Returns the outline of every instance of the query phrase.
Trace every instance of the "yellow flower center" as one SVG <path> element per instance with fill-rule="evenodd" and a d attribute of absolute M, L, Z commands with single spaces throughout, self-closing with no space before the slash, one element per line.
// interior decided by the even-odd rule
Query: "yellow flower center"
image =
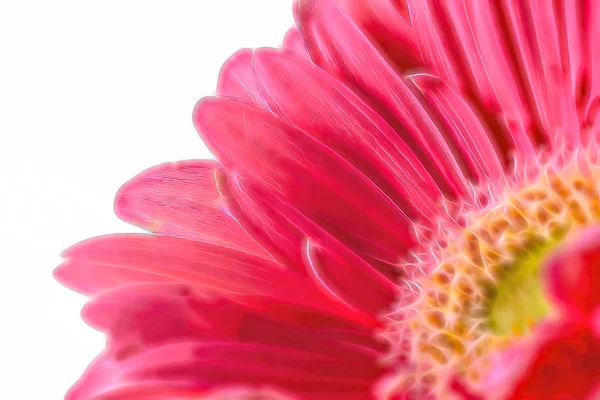
<path fill-rule="evenodd" d="M 506 268 L 501 274 L 495 284 L 488 288 L 487 325 L 491 332 L 499 336 L 517 336 L 525 334 L 535 323 L 543 319 L 550 311 L 550 307 L 544 295 L 540 277 L 543 261 L 546 255 L 563 236 L 559 234 L 544 240 L 539 240 L 516 252 L 513 265 Z"/>
<path fill-rule="evenodd" d="M 553 247 L 573 231 L 600 221 L 600 198 L 597 186 L 600 176 L 600 165 L 589 162 L 583 167 L 577 162 L 553 172 L 547 168 L 531 185 L 505 196 L 503 201 L 470 216 L 466 228 L 447 233 L 441 238 L 445 245 L 433 258 L 439 261 L 433 271 L 418 282 L 420 294 L 410 313 L 401 322 L 409 332 L 412 362 L 419 366 L 419 380 L 434 383 L 448 374 L 443 371 L 453 370 L 472 383 L 479 380 L 491 355 L 525 334 L 552 311 L 544 296 L 540 277 L 544 259 Z"/>

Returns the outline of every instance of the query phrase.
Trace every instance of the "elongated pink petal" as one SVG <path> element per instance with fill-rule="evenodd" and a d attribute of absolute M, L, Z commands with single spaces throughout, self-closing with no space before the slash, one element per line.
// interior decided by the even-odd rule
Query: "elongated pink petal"
<path fill-rule="evenodd" d="M 138 235 L 111 235 L 87 240 L 72 247 L 65 251 L 64 256 L 66 260 L 55 272 L 55 277 L 65 285 L 86 294 L 94 294 L 106 290 L 137 283 L 189 283 L 209 293 L 216 293 L 233 298 L 240 299 L 250 295 L 272 297 L 298 304 L 310 305 L 319 309 L 329 310 L 330 304 L 305 276 L 291 271 L 271 261 L 231 249 L 200 242 L 186 240 L 174 237 L 137 234 Z"/>
<path fill-rule="evenodd" d="M 211 391 L 202 399 L 211 400 L 300 400 L 300 398 L 293 396 L 276 389 L 240 389 L 234 388 L 232 389 Z M 326 393 L 312 392 L 303 394 L 301 399 L 312 400 L 369 400 L 372 398 L 366 393 Z"/>
<path fill-rule="evenodd" d="M 596 310 L 600 310 L 600 228 L 596 227 L 588 230 L 570 243 L 566 244 L 549 262 L 546 271 L 548 291 L 557 305 L 571 317 L 580 317 L 587 318 L 593 314 Z"/>
<path fill-rule="evenodd" d="M 578 16 L 585 21 L 584 26 L 584 37 L 581 48 L 583 52 L 582 62 L 580 65 L 580 87 L 583 89 L 577 92 L 583 95 L 581 103 L 584 108 L 584 122 L 586 126 L 596 124 L 599 122 L 598 114 L 600 113 L 600 55 L 597 49 L 597 44 L 596 40 L 600 35 L 600 4 L 594 1 L 585 0 Z M 569 11 L 570 3 L 564 6 Z"/>
<path fill-rule="evenodd" d="M 100 360 L 78 383 L 72 390 L 71 399 L 102 398 L 136 398 L 131 394 L 142 393 L 171 393 L 176 394 L 176 390 L 198 391 L 210 389 L 222 385 L 268 385 L 297 393 L 363 393 L 365 398 L 369 398 L 370 385 L 380 371 L 374 364 L 366 364 L 364 360 L 358 361 L 334 358 L 309 352 L 266 345 L 223 342 L 185 342 L 162 346 L 123 361 Z M 154 387 L 149 391 L 147 386 Z"/>
<path fill-rule="evenodd" d="M 224 96 L 238 98 L 253 103 L 262 104 L 264 101 L 255 80 L 253 69 L 253 54 L 254 50 L 250 49 L 242 49 L 233 54 L 223 65 L 220 72 L 217 87 L 217 94 Z"/>
<path fill-rule="evenodd" d="M 229 185 L 224 185 L 225 193 L 231 193 L 233 197 L 242 197 L 249 202 L 237 211 L 242 213 L 241 221 L 247 220 L 253 230 L 258 222 L 271 229 L 274 225 L 281 229 L 278 237 L 282 239 L 281 234 L 288 234 L 290 252 L 286 255 L 296 262 L 300 262 L 323 293 L 352 312 L 359 311 L 355 318 L 366 319 L 364 323 L 370 325 L 370 315 L 376 315 L 392 302 L 398 287 L 394 283 L 401 275 L 401 270 L 383 262 L 378 263 L 366 262 L 308 218 L 290 205 L 273 196 L 250 185 L 241 188 L 239 180 L 233 189 L 229 189 Z M 267 243 L 267 247 L 271 246 L 275 248 L 280 241 L 269 241 L 269 235 L 263 238 Z M 314 239 L 323 247 L 309 244 Z M 302 249 L 302 254 L 295 254 L 295 247 Z M 302 260 L 295 260 L 299 255 Z M 280 253 L 287 250 L 281 249 Z M 386 267 L 382 271 L 382 265 Z"/>
<path fill-rule="evenodd" d="M 315 62 L 341 80 L 356 86 L 361 95 L 396 131 L 399 136 L 408 144 L 438 183 L 452 195 L 459 193 L 469 195 L 469 185 L 456 158 L 455 150 L 449 146 L 439 129 L 411 90 L 358 28 L 331 0 L 313 0 L 300 2 L 299 23 L 306 42 L 310 44 L 309 49 L 319 54 L 313 55 Z"/>
<path fill-rule="evenodd" d="M 513 37 L 515 48 L 518 53 L 521 68 L 527 79 L 531 98 L 538 116 L 544 127 L 552 145 L 557 140 L 567 140 L 578 137 L 576 104 L 568 73 L 568 65 L 563 65 L 559 32 L 560 25 L 556 23 L 554 3 L 541 1 L 526 3 L 521 3 L 513 1 L 505 1 L 504 6 L 510 31 Z"/>
<path fill-rule="evenodd" d="M 150 348 L 170 343 L 193 340 L 223 340 L 265 344 L 314 352 L 335 357 L 343 356 L 349 360 L 358 359 L 370 362 L 379 355 L 380 346 L 365 327 L 346 321 L 335 315 L 292 304 L 279 303 L 276 299 L 267 300 L 272 304 L 259 308 L 251 308 L 224 298 L 209 297 L 188 285 L 132 285 L 104 293 L 87 304 L 83 312 L 84 319 L 92 326 L 109 334 L 108 350 L 118 360 L 123 360 Z M 348 339 L 352 333 L 352 341 Z"/>
<path fill-rule="evenodd" d="M 520 154 L 533 155 L 533 142 L 545 141 L 547 136 L 544 132 L 537 114 L 531 115 L 536 109 L 526 106 L 529 92 L 523 85 L 523 76 L 514 53 L 516 51 L 512 42 L 507 42 L 506 24 L 496 2 L 492 4 L 487 2 L 469 1 L 465 3 L 440 3 L 425 1 L 408 3 L 412 25 L 419 33 L 419 46 L 423 54 L 426 66 L 441 77 L 455 90 L 469 98 L 483 117 L 488 128 L 501 149 L 507 154 L 515 148 Z"/>
<path fill-rule="evenodd" d="M 237 222 L 222 210 L 221 196 L 216 187 L 215 176 L 222 168 L 218 162 L 207 160 L 191 160 L 164 164 L 146 170 L 128 182 L 119 190 L 115 203 L 116 214 L 125 221 L 159 234 L 166 234 L 215 244 L 266 257 L 264 250 L 239 226 Z"/>
<path fill-rule="evenodd" d="M 348 251 L 337 253 L 328 247 L 321 247 L 309 240 L 306 244 L 306 260 L 316 284 L 321 286 L 337 300 L 344 303 L 350 302 L 350 306 L 363 310 L 372 315 L 376 315 L 390 305 L 393 301 L 396 293 L 393 286 L 383 276 L 379 276 L 374 268 Z"/>
<path fill-rule="evenodd" d="M 409 349 L 421 336 L 407 340 L 395 324 L 410 318 L 402 302 L 417 297 L 421 284 L 416 278 L 452 254 L 455 225 L 489 209 L 480 207 L 527 183 L 527 177 L 584 153 L 578 161 L 597 162 L 596 145 L 600 137 L 600 53 L 596 42 L 600 34 L 600 5 L 590 0 L 297 0 L 294 7 L 297 26 L 288 31 L 281 49 L 240 50 L 222 67 L 216 97 L 200 100 L 194 111 L 194 124 L 221 162 L 189 161 L 162 165 L 141 173 L 120 190 L 114 207 L 120 217 L 155 234 L 113 235 L 83 242 L 66 251 L 64 263 L 54 272 L 58 279 L 76 290 L 96 296 L 82 311 L 85 321 L 108 335 L 107 348 L 67 395 L 67 400 L 198 399 L 261 400 L 374 400 L 373 385 L 390 383 L 390 390 L 404 390 L 398 371 L 423 379 L 412 393 L 391 393 L 386 399 L 428 398 L 415 392 L 429 389 L 430 377 L 441 393 L 443 385 L 457 397 L 478 400 L 492 396 L 501 399 L 596 399 L 600 394 L 600 230 L 595 227 L 554 255 L 544 275 L 552 312 L 521 340 L 493 364 L 481 390 L 451 362 L 428 373 L 426 363 Z M 386 342 L 377 341 L 379 331 L 384 331 Z"/>
<path fill-rule="evenodd" d="M 289 394 L 276 389 L 247 389 L 243 388 L 237 388 L 222 390 L 218 390 L 212 391 L 207 395 L 206 400 L 301 400 Z M 364 393 L 313 393 L 304 393 L 302 399 L 313 400 L 365 400 L 370 398 Z"/>
<path fill-rule="evenodd" d="M 307 50 L 298 29 L 294 27 L 289 30 L 286 34 L 282 45 L 282 49 L 293 53 L 299 56 L 308 56 Z"/>
<path fill-rule="evenodd" d="M 413 76 L 411 80 L 415 83 L 429 106 L 429 112 L 437 117 L 438 122 L 445 127 L 446 139 L 456 150 L 459 154 L 469 177 L 477 182 L 500 183 L 505 173 L 502 163 L 502 157 L 499 151 L 487 134 L 486 129 L 465 100 L 439 79 L 429 75 L 422 74 Z"/>
<path fill-rule="evenodd" d="M 289 268 L 299 271 L 304 271 L 302 260 L 302 242 L 306 235 L 284 215 L 273 212 L 270 204 L 263 202 L 259 196 L 253 195 L 257 187 L 257 183 L 242 178 L 235 174 L 222 173 L 219 179 L 219 186 L 226 200 L 229 211 L 246 231 L 256 240 L 278 261 Z"/>
<path fill-rule="evenodd" d="M 107 352 L 117 360 L 123 360 L 152 347 L 175 342 L 198 339 L 215 339 L 235 329 L 236 320 L 232 319 L 241 314 L 241 310 L 221 309 L 224 322 L 231 317 L 231 324 L 215 326 L 203 315 L 198 312 L 192 303 L 193 287 L 180 284 L 148 284 L 144 285 L 131 285 L 104 292 L 87 304 L 82 311 L 83 319 L 93 327 L 108 334 Z M 208 303 L 210 302 L 205 293 L 203 300 Z"/>
<path fill-rule="evenodd" d="M 227 205 L 228 210 L 252 237 L 259 242 L 276 260 L 290 268 L 300 271 L 305 271 L 304 258 L 304 244 L 308 233 L 300 228 L 301 224 L 314 237 L 323 237 L 324 231 L 313 223 L 308 228 L 305 216 L 299 216 L 297 211 L 290 212 L 291 206 L 283 207 L 277 205 L 283 202 L 260 190 L 257 184 L 234 174 L 221 173 L 219 181 L 219 186 Z M 394 264 L 363 255 L 367 262 L 381 272 L 395 280 L 399 278 L 400 270 Z M 397 255 L 397 249 L 388 249 L 388 259 L 395 259 Z M 293 213 L 296 218 L 291 218 Z"/>
<path fill-rule="evenodd" d="M 407 219 L 390 199 L 381 192 L 371 181 L 329 148 L 314 138 L 294 128 L 267 111 L 249 104 L 225 98 L 208 98 L 200 101 L 196 108 L 194 118 L 197 129 L 202 134 L 209 146 L 232 172 L 269 188 L 269 192 L 291 205 L 324 229 L 354 249 L 377 258 L 389 258 L 392 253 L 394 261 L 413 241 L 407 228 Z"/>
<path fill-rule="evenodd" d="M 276 390 L 268 389 L 257 389 L 240 387 L 242 388 L 232 388 L 216 390 L 211 392 L 204 397 L 207 400 L 294 400 L 293 397 Z"/>
<path fill-rule="evenodd" d="M 421 57 L 416 41 L 416 35 L 409 25 L 405 2 L 394 0 L 373 0 L 369 1 L 335 0 L 336 4 L 352 17 L 359 27 L 365 31 L 373 42 L 393 60 L 395 66 L 402 71 L 418 68 L 422 64 Z"/>
<path fill-rule="evenodd" d="M 426 218 L 431 216 L 435 209 L 435 200 L 439 195 L 439 188 L 423 165 L 408 146 L 385 121 L 348 89 L 330 75 L 303 60 L 288 54 L 278 52 L 274 50 L 262 49 L 255 53 L 255 66 L 258 82 L 270 108 L 291 124 L 297 126 L 308 134 L 314 137 L 343 157 L 368 177 L 396 203 L 408 216 Z M 421 207 L 415 208 L 417 197 Z"/>

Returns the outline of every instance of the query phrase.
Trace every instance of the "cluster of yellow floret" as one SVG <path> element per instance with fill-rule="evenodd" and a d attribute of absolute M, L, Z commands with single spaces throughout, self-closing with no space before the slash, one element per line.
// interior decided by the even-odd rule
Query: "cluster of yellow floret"
<path fill-rule="evenodd" d="M 419 298 L 410 308 L 415 311 L 403 323 L 408 330 L 411 362 L 419 366 L 419 380 L 433 386 L 451 370 L 472 382 L 477 382 L 489 361 L 489 356 L 515 340 L 552 311 L 541 297 L 540 271 L 544 256 L 568 233 L 583 226 L 600 221 L 600 197 L 598 185 L 600 181 L 600 165 L 593 163 L 574 163 L 557 171 L 546 169 L 530 184 L 504 196 L 503 200 L 471 216 L 466 227 L 446 235 L 443 247 L 435 258 L 440 261 L 435 269 L 419 281 Z"/>

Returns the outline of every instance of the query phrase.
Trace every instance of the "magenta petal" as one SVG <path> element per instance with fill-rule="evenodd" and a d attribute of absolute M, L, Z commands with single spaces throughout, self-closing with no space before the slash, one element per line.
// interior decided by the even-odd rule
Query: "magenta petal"
<path fill-rule="evenodd" d="M 267 248 L 273 246 L 275 252 L 284 258 L 289 257 L 293 263 L 306 270 L 325 295 L 353 312 L 359 310 L 359 315 L 354 315 L 349 318 L 357 318 L 368 325 L 378 324 L 370 315 L 375 315 L 390 304 L 395 295 L 397 288 L 394 283 L 401 275 L 400 270 L 385 262 L 369 263 L 358 256 L 312 221 L 290 205 L 249 184 L 239 187 L 239 180 L 233 189 L 223 185 L 234 197 L 246 200 L 245 206 L 236 211 L 242 213 L 240 220 L 248 223 L 251 230 L 256 229 L 260 232 Z M 272 227 L 278 227 L 278 240 L 272 242 L 268 233 Z M 309 241 L 310 237 L 323 245 L 323 249 L 318 250 L 313 243 L 307 247 Z M 347 236 L 344 241 L 352 244 L 356 241 Z M 287 244 L 289 248 L 281 248 L 281 244 Z M 260 222 L 262 229 L 255 227 Z M 360 249 L 360 244 L 353 245 Z M 381 265 L 387 266 L 383 271 Z M 394 257 L 394 252 L 388 255 Z"/>
<path fill-rule="evenodd" d="M 261 48 L 255 55 L 255 65 L 257 80 L 269 107 L 286 121 L 299 128 L 336 152 L 364 174 L 393 200 L 407 215 L 426 219 L 434 215 L 436 208 L 435 201 L 441 191 L 426 169 L 410 148 L 385 121 L 352 92 L 330 75 L 304 60 L 289 54 Z M 418 201 L 419 207 L 415 207 Z"/>
<path fill-rule="evenodd" d="M 367 262 L 326 232 L 318 225 L 287 204 L 258 191 L 256 191 L 256 201 L 261 202 L 263 208 L 272 220 L 278 216 L 284 216 L 298 231 L 295 236 L 297 243 L 303 250 L 302 256 L 308 272 L 318 287 L 335 301 L 353 310 L 360 310 L 365 316 L 376 315 L 389 305 L 393 301 L 397 291 L 397 287 L 394 282 L 400 276 L 400 272 L 397 268 L 395 273 L 385 275 L 378 271 L 380 265 Z M 346 238 L 345 242 L 352 243 L 352 238 Z M 301 233 L 306 235 L 300 240 Z"/>
<path fill-rule="evenodd" d="M 383 116 L 415 153 L 439 184 L 453 195 L 458 193 L 469 195 L 469 183 L 460 168 L 460 163 L 455 160 L 455 150 L 447 145 L 446 141 L 439 129 L 415 95 L 358 28 L 331 0 L 302 1 L 299 12 L 299 24 L 306 42 L 310 44 L 309 49 L 313 52 L 312 57 L 317 64 L 340 79 L 355 87 L 360 96 Z"/>
<path fill-rule="evenodd" d="M 255 80 L 253 69 L 253 54 L 254 50 L 250 49 L 242 49 L 233 54 L 223 65 L 220 72 L 217 87 L 217 94 L 224 96 L 238 98 L 249 102 L 259 104 L 264 103 L 264 101 Z"/>
<path fill-rule="evenodd" d="M 100 398 L 104 399 L 133 398 L 132 393 L 149 393 L 146 388 L 160 384 L 162 390 L 149 391 L 159 394 L 172 392 L 176 394 L 176 390 L 199 391 L 226 385 L 268 385 L 301 394 L 322 393 L 362 393 L 368 400 L 370 387 L 374 379 L 381 371 L 374 365 L 365 364 L 364 360 L 357 361 L 321 355 L 311 352 L 257 344 L 248 344 L 224 342 L 183 342 L 159 347 L 121 362 L 101 360 L 89 370 L 73 389 L 72 399 Z"/>
<path fill-rule="evenodd" d="M 598 116 L 600 109 L 600 54 L 597 50 L 596 38 L 600 37 L 600 5 L 596 2 L 587 0 L 583 2 L 583 6 L 578 9 L 579 13 L 575 16 L 585 20 L 585 29 L 581 47 L 583 54 L 578 69 L 573 69 L 574 73 L 579 73 L 578 88 L 581 88 L 576 93 L 580 95 L 580 101 L 584 108 L 584 121 L 586 125 L 600 124 Z M 574 9 L 568 0 L 564 8 L 569 11 Z M 574 18 L 570 20 L 571 26 L 575 25 Z M 571 28 L 574 32 L 577 29 Z"/>
<path fill-rule="evenodd" d="M 224 98 L 206 98 L 197 105 L 194 116 L 196 125 L 208 144 L 228 169 L 246 179 L 259 183 L 272 194 L 289 204 L 353 249 L 377 258 L 385 258 L 393 254 L 394 261 L 413 241 L 407 227 L 408 219 L 385 194 L 359 171 L 322 143 L 282 121 L 266 110 L 236 100 Z"/>
<path fill-rule="evenodd" d="M 248 389 L 243 386 L 229 389 L 218 389 L 210 392 L 207 396 L 202 398 L 204 400 L 298 400 L 300 398 L 287 393 L 282 393 L 282 391 L 277 389 L 272 389 L 267 385 L 267 389 L 261 388 L 257 389 L 255 388 Z M 302 394 L 302 400 L 363 400 L 372 399 L 365 393 L 326 393 L 312 392 Z"/>
<path fill-rule="evenodd" d="M 594 399 L 600 396 L 600 227 L 593 228 L 555 254 L 544 272 L 552 312 L 542 321 L 488 368 L 489 353 L 469 346 L 465 354 L 481 358 L 488 376 L 480 389 L 454 361 L 432 369 L 421 357 L 431 349 L 414 350 L 422 336 L 407 339 L 411 315 L 414 298 L 428 295 L 417 278 L 456 253 L 451 238 L 461 234 L 460 224 L 477 225 L 477 215 L 499 205 L 480 202 L 508 198 L 530 182 L 521 177 L 557 167 L 565 160 L 597 163 L 600 99 L 600 4 L 587 0 L 295 0 L 296 26 L 287 32 L 281 49 L 240 50 L 225 63 L 219 77 L 217 96 L 201 100 L 194 109 L 193 122 L 219 161 L 188 161 L 157 166 L 133 178 L 118 193 L 114 209 L 121 218 L 154 233 L 109 236 L 87 240 L 68 249 L 54 275 L 68 286 L 95 297 L 83 308 L 83 319 L 108 335 L 107 347 L 68 394 L 67 400 L 209 400 L 305 400 L 374 400 L 373 387 L 390 381 L 401 391 L 405 371 L 441 397 L 519 399 Z M 385 400 L 430 399 L 414 392 L 387 396 Z M 461 330 L 456 311 L 450 309 L 445 322 Z M 438 345 L 455 347 L 441 336 Z"/>
<path fill-rule="evenodd" d="M 224 298 L 210 297 L 188 285 L 133 285 L 103 293 L 85 306 L 83 313 L 84 319 L 92 326 L 107 333 L 109 337 L 108 350 L 117 360 L 123 360 L 150 348 L 170 343 L 193 340 L 223 340 L 265 344 L 316 352 L 334 357 L 343 356 L 348 359 L 361 359 L 369 363 L 378 357 L 381 347 L 364 327 L 342 319 L 338 316 L 298 305 L 281 303 L 274 299 L 266 299 L 248 307 Z"/>
<path fill-rule="evenodd" d="M 565 72 L 569 70 L 568 59 L 563 59 L 561 52 L 564 42 L 560 44 L 559 25 L 555 19 L 555 5 L 550 2 L 541 2 L 521 3 L 505 2 L 505 9 L 514 40 L 514 44 L 519 54 L 522 71 L 528 82 L 534 109 L 543 125 L 552 145 L 559 141 L 570 141 L 578 137 L 578 123 L 575 98 L 571 85 Z"/>
<path fill-rule="evenodd" d="M 576 318 L 581 317 L 587 318 L 600 308 L 600 227 L 595 227 L 589 229 L 573 240 L 567 243 L 552 257 L 547 266 L 547 282 L 548 290 L 554 301 L 568 315 Z"/>
<path fill-rule="evenodd" d="M 391 0 L 374 0 L 366 1 L 344 0 L 335 0 L 335 3 L 347 13 L 359 27 L 367 33 L 371 40 L 387 54 L 398 69 L 402 71 L 420 67 L 422 63 L 421 56 L 417 45 L 415 32 L 410 27 L 405 1 Z"/>
<path fill-rule="evenodd" d="M 213 338 L 219 334 L 223 335 L 227 328 L 223 326 L 216 327 L 194 308 L 192 302 L 192 287 L 179 284 L 158 285 L 154 284 L 131 285 L 102 293 L 87 304 L 82 311 L 83 319 L 93 327 L 108 334 L 107 352 L 117 360 L 122 360 L 153 346 L 187 340 Z M 232 316 L 232 310 L 220 309 L 224 321 Z M 232 320 L 230 330 L 234 328 L 235 320 Z M 209 302 L 205 295 L 205 301 Z"/>
<path fill-rule="evenodd" d="M 396 294 L 395 287 L 389 280 L 381 275 L 371 266 L 350 252 L 339 248 L 337 252 L 328 247 L 322 247 L 310 241 L 306 243 L 306 261 L 311 275 L 315 281 L 316 285 L 321 287 L 330 295 L 338 301 L 349 305 L 349 307 L 360 309 L 368 315 L 377 315 L 388 307 L 394 300 Z"/>
<path fill-rule="evenodd" d="M 538 331 L 525 343 L 520 344 L 497 359 L 493 366 L 484 390 L 504 394 L 500 397 L 507 400 L 538 399 L 559 400 L 593 400 L 600 392 L 600 337 L 592 332 L 588 326 L 560 321 L 554 324 L 547 324 L 540 326 Z"/>
<path fill-rule="evenodd" d="M 517 60 L 512 57 L 513 44 L 509 41 L 511 34 L 502 30 L 505 26 L 499 1 L 494 3 L 474 1 L 469 1 L 463 4 L 427 2 L 409 2 L 409 7 L 412 24 L 419 33 L 419 44 L 427 67 L 440 77 L 456 91 L 468 97 L 482 116 L 499 146 L 506 154 L 515 149 L 521 154 L 533 156 L 533 142 L 546 141 L 547 135 L 542 130 L 541 124 L 526 102 L 528 93 L 521 85 L 522 78 Z"/>
<path fill-rule="evenodd" d="M 302 254 L 302 245 L 305 235 L 298 227 L 285 216 L 272 211 L 272 204 L 265 202 L 255 194 L 258 184 L 242 178 L 235 174 L 222 173 L 219 179 L 219 184 L 227 203 L 228 210 L 246 231 L 265 248 L 272 257 L 289 268 L 299 271 L 303 271 Z"/>
<path fill-rule="evenodd" d="M 412 80 L 421 92 L 429 108 L 430 114 L 435 116 L 441 126 L 445 127 L 447 143 L 456 149 L 457 157 L 463 163 L 467 176 L 474 180 L 479 182 L 503 185 L 504 168 L 502 162 L 502 156 L 495 144 L 488 135 L 485 127 L 466 101 L 442 81 L 430 75 L 413 75 Z"/>
<path fill-rule="evenodd" d="M 285 394 L 278 390 L 259 388 L 249 388 L 242 386 L 233 388 L 219 389 L 212 391 L 202 398 L 206 400 L 295 400 L 294 397 Z"/>
<path fill-rule="evenodd" d="M 313 306 L 318 309 L 329 310 L 330 304 L 313 285 L 307 277 L 291 271 L 273 262 L 235 250 L 208 244 L 171 237 L 138 234 L 140 235 L 112 235 L 90 239 L 73 246 L 64 252 L 65 262 L 55 270 L 55 277 L 67 286 L 86 294 L 94 294 L 107 290 L 138 283 L 188 283 L 208 293 L 217 293 L 223 296 L 238 299 L 251 295 L 271 297 L 294 303 Z"/>
<path fill-rule="evenodd" d="M 598 53 L 595 39 L 600 35 L 600 6 L 597 2 L 587 0 L 583 1 L 563 0 L 556 3 L 554 9 L 559 41 L 561 46 L 563 63 L 567 82 L 570 87 L 583 129 L 581 133 L 586 142 L 590 135 L 587 129 L 598 125 L 598 113 L 600 109 L 600 54 Z"/>
<path fill-rule="evenodd" d="M 307 50 L 300 34 L 296 27 L 289 29 L 285 36 L 282 46 L 283 50 L 289 51 L 299 56 L 303 56 L 308 57 Z"/>
<path fill-rule="evenodd" d="M 156 166 L 141 173 L 120 188 L 115 203 L 115 211 L 119 217 L 128 222 L 159 234 L 166 234 L 215 244 L 266 257 L 264 250 L 239 226 L 237 222 L 222 210 L 222 199 L 215 182 L 215 174 L 223 168 L 218 162 L 207 160 L 190 160 L 173 163 L 168 163 Z"/>
<path fill-rule="evenodd" d="M 326 295 L 352 312 L 359 311 L 359 315 L 354 315 L 349 318 L 358 318 L 368 325 L 373 323 L 372 315 L 376 315 L 393 301 L 397 288 L 394 282 L 401 276 L 399 268 L 382 262 L 375 263 L 366 261 L 358 256 L 312 221 L 290 205 L 249 184 L 245 184 L 242 188 L 239 181 L 231 189 L 228 183 L 223 186 L 233 197 L 243 199 L 247 202 L 243 208 L 236 208 L 236 212 L 242 213 L 240 220 L 248 223 L 251 229 L 262 233 L 261 240 L 265 240 L 265 247 L 273 246 L 278 254 L 288 257 L 295 263 L 300 262 L 302 268 L 306 268 L 316 285 Z M 275 226 L 279 228 L 277 241 L 272 241 L 268 233 Z M 276 249 L 283 243 L 289 244 L 289 249 Z M 323 247 L 310 244 L 313 240 L 317 241 Z M 353 243 L 352 238 L 348 237 L 343 241 Z M 262 230 L 255 226 L 261 224 Z M 387 267 L 382 271 L 381 265 Z M 301 257 L 299 261 L 294 258 Z"/>
<path fill-rule="evenodd" d="M 191 399 L 203 398 L 208 390 L 194 382 L 185 381 L 171 382 L 160 380 L 140 380 L 123 376 L 120 367 L 125 364 L 115 360 L 106 353 L 102 353 L 90 364 L 77 382 L 73 385 L 65 396 L 65 400 L 135 400 L 150 399 L 154 400 Z"/>

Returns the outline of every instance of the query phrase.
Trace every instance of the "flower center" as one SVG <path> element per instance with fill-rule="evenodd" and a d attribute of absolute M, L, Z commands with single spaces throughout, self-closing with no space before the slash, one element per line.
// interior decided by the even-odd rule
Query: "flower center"
<path fill-rule="evenodd" d="M 487 327 L 494 334 L 500 336 L 519 336 L 528 332 L 532 325 L 543 319 L 550 311 L 550 307 L 544 295 L 541 283 L 541 269 L 545 257 L 560 239 L 562 235 L 556 235 L 545 240 L 539 240 L 516 252 L 514 264 L 501 271 L 495 286 L 490 285 L 487 295 L 488 300 L 487 315 Z"/>
<path fill-rule="evenodd" d="M 557 244 L 574 231 L 600 221 L 600 200 L 597 184 L 600 174 L 600 165 L 587 161 L 577 160 L 555 171 L 546 167 L 530 185 L 505 196 L 503 200 L 491 206 L 468 215 L 466 227 L 442 233 L 439 242 L 448 243 L 417 267 L 430 272 L 418 281 L 419 291 L 413 304 L 398 310 L 400 333 L 399 337 L 408 337 L 412 363 L 418 365 L 419 376 L 414 378 L 431 384 L 442 380 L 450 369 L 468 381 L 477 382 L 492 354 L 508 345 L 552 312 L 541 287 L 541 270 L 546 256 Z"/>

